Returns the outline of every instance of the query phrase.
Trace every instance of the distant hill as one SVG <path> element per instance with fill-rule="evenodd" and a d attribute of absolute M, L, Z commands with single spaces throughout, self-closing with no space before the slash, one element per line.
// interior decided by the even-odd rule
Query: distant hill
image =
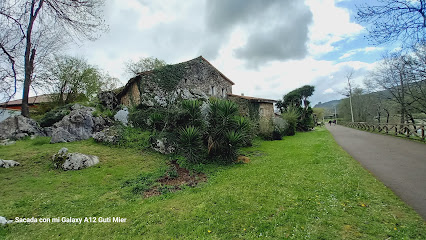
<path fill-rule="evenodd" d="M 341 100 L 334 100 L 330 101 L 322 103 L 320 102 L 313 107 L 316 108 L 320 108 L 329 109 L 333 109 L 334 111 L 334 107 L 338 105 L 339 104 Z"/>

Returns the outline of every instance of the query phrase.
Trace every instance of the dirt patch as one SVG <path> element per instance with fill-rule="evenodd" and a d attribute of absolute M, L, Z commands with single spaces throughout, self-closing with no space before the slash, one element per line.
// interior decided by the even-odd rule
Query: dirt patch
<path fill-rule="evenodd" d="M 168 171 L 164 176 L 157 180 L 157 184 L 150 189 L 144 192 L 143 196 L 146 198 L 159 195 L 170 192 L 175 192 L 181 190 L 184 186 L 194 187 L 198 185 L 198 183 L 207 181 L 207 176 L 203 173 L 196 173 L 192 172 L 185 168 L 180 167 L 176 161 L 172 161 L 170 164 L 170 167 Z"/>

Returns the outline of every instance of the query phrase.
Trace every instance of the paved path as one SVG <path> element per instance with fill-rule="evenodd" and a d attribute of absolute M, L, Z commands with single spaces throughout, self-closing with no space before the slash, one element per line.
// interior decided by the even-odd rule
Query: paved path
<path fill-rule="evenodd" d="M 415 210 L 426 220 L 426 144 L 411 141 L 395 137 L 371 133 L 337 125 L 327 126 L 327 129 L 332 133 L 337 143 L 355 159 L 360 162 L 362 166 L 368 170 L 373 174 L 403 200 Z"/>

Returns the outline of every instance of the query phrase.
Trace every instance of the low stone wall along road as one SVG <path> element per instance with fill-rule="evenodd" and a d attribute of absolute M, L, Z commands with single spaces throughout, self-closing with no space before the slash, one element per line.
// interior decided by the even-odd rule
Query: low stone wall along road
<path fill-rule="evenodd" d="M 337 143 L 364 167 L 374 175 L 417 212 L 426 220 L 426 144 L 412 141 L 396 137 L 366 132 L 338 125 L 326 126 L 332 134 Z"/>

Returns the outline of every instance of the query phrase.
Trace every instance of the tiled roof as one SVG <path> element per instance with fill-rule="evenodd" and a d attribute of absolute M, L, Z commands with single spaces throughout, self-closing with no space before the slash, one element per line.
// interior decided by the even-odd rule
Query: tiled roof
<path fill-rule="evenodd" d="M 51 95 L 49 94 L 45 94 L 43 95 L 42 95 L 31 97 L 28 98 L 28 104 L 30 105 L 42 103 L 49 102 L 51 101 Z M 13 100 L 8 102 L 0 103 L 0 107 L 13 106 L 23 105 L 22 104 L 22 99 L 16 99 L 18 100 Z"/>
<path fill-rule="evenodd" d="M 228 96 L 241 98 L 244 99 L 255 102 L 260 102 L 273 103 L 277 102 L 276 100 L 261 98 L 259 98 L 247 96 L 240 95 L 228 94 Z"/>

